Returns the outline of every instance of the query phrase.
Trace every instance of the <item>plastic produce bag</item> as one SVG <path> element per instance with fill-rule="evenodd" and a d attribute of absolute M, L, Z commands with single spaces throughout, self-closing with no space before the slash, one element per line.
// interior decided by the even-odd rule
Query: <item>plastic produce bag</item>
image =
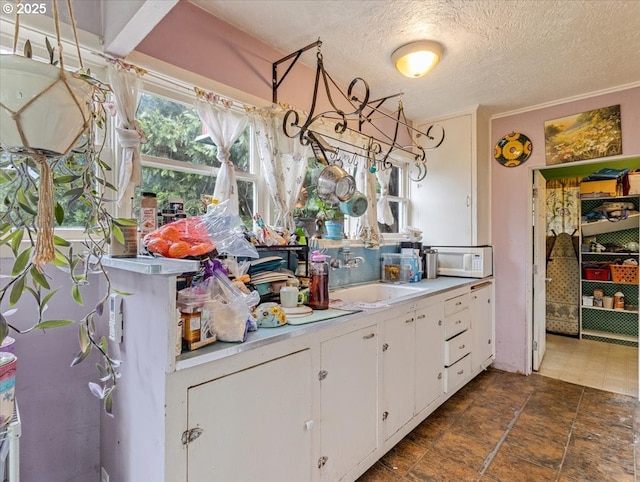
<path fill-rule="evenodd" d="M 214 330 L 218 340 L 229 342 L 244 342 L 247 334 L 252 325 L 249 314 L 249 303 L 253 306 L 259 302 L 259 296 L 257 292 L 253 292 L 249 295 L 243 294 L 228 278 L 220 263 L 211 262 L 213 269 L 206 269 L 204 273 L 211 272 L 206 281 L 213 304 L 214 320 Z M 257 303 L 255 299 L 257 295 Z"/>
<path fill-rule="evenodd" d="M 253 258 L 259 258 L 256 248 L 244 238 L 244 226 L 240 217 L 234 214 L 229 214 L 229 202 L 225 201 L 216 205 L 204 215 L 182 219 L 163 226 L 145 236 L 143 240 L 146 247 L 150 252 L 173 258 L 184 258 L 190 256 L 202 256 L 216 250 L 218 254 L 223 254 Z"/>

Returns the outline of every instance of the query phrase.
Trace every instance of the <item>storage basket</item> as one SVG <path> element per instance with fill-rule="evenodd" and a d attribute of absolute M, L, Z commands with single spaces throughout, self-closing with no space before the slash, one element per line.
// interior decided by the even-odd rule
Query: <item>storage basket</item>
<path fill-rule="evenodd" d="M 638 284 L 639 279 L 638 272 L 639 267 L 634 265 L 615 265 L 610 265 L 612 281 L 617 283 L 628 284 Z"/>
<path fill-rule="evenodd" d="M 606 269 L 600 268 L 584 268 L 584 279 L 589 280 L 605 281 L 609 281 L 610 277 L 610 271 Z"/>

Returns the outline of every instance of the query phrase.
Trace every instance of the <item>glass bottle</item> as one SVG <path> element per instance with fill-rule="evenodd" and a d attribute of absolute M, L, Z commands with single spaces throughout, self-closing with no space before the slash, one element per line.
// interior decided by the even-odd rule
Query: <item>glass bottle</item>
<path fill-rule="evenodd" d="M 309 267 L 310 273 L 310 279 L 309 300 L 308 305 L 315 310 L 321 310 L 328 309 L 329 305 L 329 290 L 328 286 L 329 276 L 329 267 L 325 260 L 329 257 L 317 251 L 312 251 L 310 258 L 311 262 Z"/>

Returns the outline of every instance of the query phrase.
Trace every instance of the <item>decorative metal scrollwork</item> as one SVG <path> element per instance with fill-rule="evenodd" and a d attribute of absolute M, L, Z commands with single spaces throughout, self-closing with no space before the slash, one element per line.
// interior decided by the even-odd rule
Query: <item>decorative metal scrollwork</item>
<path fill-rule="evenodd" d="M 304 115 L 304 119 L 296 109 L 288 109 L 284 116 L 283 131 L 289 138 L 298 138 L 303 145 L 311 145 L 318 160 L 324 164 L 342 164 L 345 158 L 349 164 L 355 164 L 360 157 L 365 158 L 370 172 L 392 168 L 390 158 L 393 151 L 401 151 L 411 155 L 414 160 L 410 169 L 409 178 L 415 181 L 423 180 L 427 173 L 427 159 L 425 150 L 434 149 L 440 146 L 444 140 L 445 134 L 444 130 L 440 125 L 434 124 L 429 126 L 425 133 L 414 128 L 406 119 L 400 93 L 370 101 L 370 91 L 368 83 L 360 77 L 353 78 L 345 93 L 337 84 L 325 69 L 321 49 L 322 42 L 319 40 L 273 63 L 273 102 L 278 103 L 277 90 L 302 53 L 317 46 L 317 61 L 312 101 L 308 111 Z M 317 113 L 318 95 L 321 90 L 332 109 Z M 385 102 L 396 97 L 400 97 L 397 108 L 392 114 L 382 108 Z M 375 121 L 381 118 L 389 119 L 394 122 L 392 135 L 388 133 L 389 129 L 382 129 Z M 405 130 L 412 144 L 403 147 L 399 142 L 401 128 Z M 282 77 L 278 80 L 278 67 L 281 63 L 293 59 Z M 324 130 L 320 135 L 318 125 L 332 123 L 334 136 Z M 357 141 L 348 141 L 349 136 L 342 136 L 349 131 L 356 134 Z M 339 107 L 332 92 L 336 92 L 343 100 Z M 363 130 L 366 125 L 376 135 L 370 135 Z M 414 140 L 421 140 L 420 145 Z"/>

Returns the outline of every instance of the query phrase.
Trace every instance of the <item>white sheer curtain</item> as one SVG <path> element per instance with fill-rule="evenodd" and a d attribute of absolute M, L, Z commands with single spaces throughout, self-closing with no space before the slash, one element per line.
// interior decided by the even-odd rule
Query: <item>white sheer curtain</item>
<path fill-rule="evenodd" d="M 145 71 L 117 61 L 108 64 L 108 77 L 114 97 L 114 103 L 118 120 L 116 131 L 119 143 L 122 148 L 122 155 L 117 188 L 118 198 L 118 205 L 122 205 L 122 201 L 132 198 L 134 187 L 141 182 L 141 172 L 140 151 L 139 146 L 145 137 L 139 128 L 135 117 L 143 88 L 142 73 Z"/>
<path fill-rule="evenodd" d="M 217 158 L 221 165 L 215 184 L 213 197 L 221 202 L 227 200 L 229 201 L 229 213 L 239 215 L 238 192 L 234 166 L 230 159 L 230 149 L 245 129 L 248 122 L 247 116 L 243 113 L 230 110 L 230 103 L 226 102 L 221 105 L 217 104 L 220 98 L 214 95 L 211 101 L 198 97 L 195 104 L 196 110 L 209 136 L 217 147 Z"/>
<path fill-rule="evenodd" d="M 392 169 L 382 169 L 378 168 L 375 175 L 381 187 L 381 192 L 377 204 L 377 222 L 388 225 L 393 225 L 394 221 L 393 215 L 390 206 L 388 197 L 389 193 L 389 185 Z"/>
<path fill-rule="evenodd" d="M 251 114 L 251 121 L 255 129 L 258 152 L 261 162 L 261 171 L 265 178 L 269 192 L 276 206 L 277 214 L 275 225 L 284 227 L 292 231 L 296 229 L 293 215 L 293 210 L 301 188 L 303 184 L 308 162 L 308 157 L 312 155 L 310 146 L 302 146 L 297 138 L 290 138 L 283 132 L 283 123 L 284 111 L 276 107 L 264 109 L 252 109 Z"/>

